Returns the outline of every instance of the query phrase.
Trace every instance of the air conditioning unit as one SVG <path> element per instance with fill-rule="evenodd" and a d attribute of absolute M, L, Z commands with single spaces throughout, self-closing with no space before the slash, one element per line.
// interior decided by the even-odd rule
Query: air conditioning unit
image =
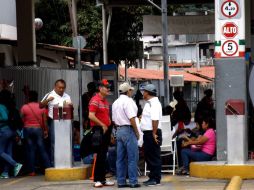
<path fill-rule="evenodd" d="M 173 87 L 183 87 L 184 85 L 184 76 L 182 75 L 170 75 L 170 86 Z"/>

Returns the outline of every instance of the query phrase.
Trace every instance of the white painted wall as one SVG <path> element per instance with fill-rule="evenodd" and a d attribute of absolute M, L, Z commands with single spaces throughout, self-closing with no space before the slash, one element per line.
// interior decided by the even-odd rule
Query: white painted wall
<path fill-rule="evenodd" d="M 0 0 L 0 39 L 4 39 L 17 40 L 17 36 L 16 21 L 16 1 L 14 0 Z"/>

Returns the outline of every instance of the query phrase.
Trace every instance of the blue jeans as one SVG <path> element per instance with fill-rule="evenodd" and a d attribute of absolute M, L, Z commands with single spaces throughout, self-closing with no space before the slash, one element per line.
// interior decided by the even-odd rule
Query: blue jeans
<path fill-rule="evenodd" d="M 46 152 L 44 145 L 43 138 L 43 132 L 41 128 L 30 127 L 26 127 L 25 129 L 24 127 L 24 137 L 26 141 L 27 153 L 27 164 L 29 172 L 35 172 L 35 159 L 36 147 L 38 151 L 36 151 L 40 154 L 43 165 L 45 168 L 49 168 L 50 167 L 50 163 L 48 155 Z"/>
<path fill-rule="evenodd" d="M 125 125 L 127 126 L 122 126 L 118 128 L 117 129 L 117 160 L 116 164 L 117 170 L 117 181 L 118 185 L 122 185 L 126 184 L 126 180 L 127 170 L 128 168 L 128 172 L 129 180 L 130 184 L 136 184 L 138 183 L 137 176 L 138 176 L 137 169 L 137 163 L 139 158 L 138 153 L 138 143 L 137 138 L 134 131 L 132 127 Z"/>
<path fill-rule="evenodd" d="M 93 164 L 93 160 L 94 158 L 93 154 L 91 154 L 83 158 L 83 163 L 86 164 Z"/>
<path fill-rule="evenodd" d="M 17 162 L 12 158 L 12 152 L 13 138 L 15 134 L 13 130 L 9 129 L 11 128 L 7 126 L 0 128 L 0 158 L 5 161 L 4 166 L 4 172 L 8 172 L 10 166 L 16 166 Z"/>
<path fill-rule="evenodd" d="M 187 149 L 182 149 L 181 153 L 184 169 L 187 171 L 189 171 L 189 165 L 191 161 L 210 161 L 212 159 L 212 155 L 210 155 L 201 151 L 193 151 L 190 149 L 189 149 L 185 148 Z"/>

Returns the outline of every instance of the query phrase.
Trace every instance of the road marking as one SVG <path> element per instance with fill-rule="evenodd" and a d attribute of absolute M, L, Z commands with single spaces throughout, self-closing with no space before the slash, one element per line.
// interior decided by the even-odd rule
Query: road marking
<path fill-rule="evenodd" d="M 232 177 L 229 184 L 227 185 L 226 190 L 240 190 L 241 188 L 242 182 L 242 178 L 239 176 L 236 176 Z"/>
<path fill-rule="evenodd" d="M 9 186 L 20 182 L 30 177 L 31 176 L 27 176 L 25 177 L 24 177 L 16 179 L 13 180 L 2 185 L 5 186 Z"/>
<path fill-rule="evenodd" d="M 180 182 L 176 177 L 172 176 L 166 176 L 168 177 L 163 177 L 162 180 L 164 182 L 171 182 L 175 188 L 177 190 L 185 190 L 185 189 L 180 183 Z"/>

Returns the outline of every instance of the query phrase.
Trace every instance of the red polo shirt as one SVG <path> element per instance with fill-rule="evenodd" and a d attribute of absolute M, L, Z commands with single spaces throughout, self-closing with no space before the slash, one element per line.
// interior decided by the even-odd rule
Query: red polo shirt
<path fill-rule="evenodd" d="M 103 123 L 107 126 L 110 126 L 111 123 L 110 118 L 109 108 L 109 104 L 106 99 L 102 97 L 97 93 L 95 96 L 93 96 L 89 103 L 89 112 L 95 112 L 95 116 Z M 90 122 L 91 126 L 92 127 L 97 125 L 99 124 L 97 124 L 91 120 Z"/>

